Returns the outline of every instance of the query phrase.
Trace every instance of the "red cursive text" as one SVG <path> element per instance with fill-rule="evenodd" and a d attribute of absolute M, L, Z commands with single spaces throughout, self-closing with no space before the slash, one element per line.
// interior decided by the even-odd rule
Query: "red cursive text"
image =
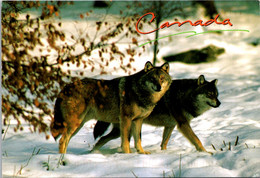
<path fill-rule="evenodd" d="M 147 32 L 143 32 L 138 29 L 138 25 L 142 18 L 148 15 L 152 15 L 152 20 L 151 18 L 150 22 L 154 22 L 153 21 L 156 17 L 153 12 L 150 12 L 145 14 L 139 18 L 136 24 L 136 29 L 138 33 L 143 34 L 148 34 L 156 31 L 160 29 L 162 29 L 166 27 L 168 28 L 173 25 L 177 23 L 180 28 L 183 24 L 188 23 L 190 23 L 191 26 L 199 26 L 197 25 L 203 26 L 207 26 L 213 24 L 211 23 L 215 23 L 221 25 L 221 24 L 224 25 L 230 24 L 228 25 L 233 26 L 233 24 L 231 23 L 229 18 L 226 19 L 221 22 L 218 22 L 217 20 L 219 16 L 219 14 L 217 14 L 215 18 L 209 20 L 204 23 L 203 22 L 202 20 L 198 20 L 194 22 L 194 23 L 189 20 L 187 20 L 183 22 L 174 22 L 172 23 L 166 22 L 162 24 L 161 24 L 160 28 L 158 28 L 154 30 Z"/>

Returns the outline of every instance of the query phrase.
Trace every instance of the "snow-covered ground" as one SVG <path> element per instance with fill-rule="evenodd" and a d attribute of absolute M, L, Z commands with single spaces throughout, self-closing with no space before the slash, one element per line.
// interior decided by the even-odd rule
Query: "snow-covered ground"
<path fill-rule="evenodd" d="M 191 122 L 191 126 L 202 142 L 207 150 L 213 152 L 213 155 L 198 152 L 177 130 L 173 131 L 172 136 L 168 144 L 168 150 L 160 151 L 160 145 L 163 127 L 154 127 L 147 125 L 143 125 L 142 134 L 142 144 L 145 149 L 151 151 L 152 155 L 145 155 L 137 154 L 135 150 L 130 154 L 120 153 L 120 139 L 113 140 L 104 146 L 99 152 L 89 153 L 95 142 L 93 138 L 93 130 L 94 120 L 88 122 L 71 140 L 68 148 L 68 152 L 64 157 L 63 165 L 58 164 L 61 156 L 58 152 L 58 143 L 52 138 L 46 140 L 44 134 L 31 133 L 25 123 L 23 132 L 14 133 L 11 124 L 2 143 L 2 173 L 4 177 L 20 176 L 25 177 L 102 177 L 106 176 L 129 177 L 161 177 L 190 176 L 194 177 L 201 176 L 233 177 L 232 176 L 260 177 L 260 76 L 260 47 L 249 44 L 256 39 L 260 40 L 260 17 L 255 15 L 223 12 L 226 17 L 230 18 L 233 24 L 233 29 L 246 29 L 250 32 L 224 32 L 220 34 L 205 34 L 187 38 L 183 35 L 173 37 L 160 40 L 160 48 L 159 57 L 172 53 L 184 51 L 190 49 L 204 47 L 210 44 L 225 48 L 226 52 L 218 57 L 218 61 L 205 64 L 189 65 L 181 63 L 170 63 L 170 74 L 173 79 L 186 78 L 197 78 L 200 74 L 204 74 L 207 80 L 218 79 L 219 99 L 222 103 L 219 108 L 212 109 Z M 147 60 L 152 58 L 152 49 L 148 49 L 146 55 L 141 56 L 133 65 L 140 71 Z M 179 31 L 162 30 L 161 36 L 176 33 L 182 31 L 190 30 L 195 27 L 188 27 L 184 25 Z M 225 29 L 229 27 L 210 26 L 211 30 Z M 101 78 L 111 78 L 115 76 L 95 76 Z M 239 137 L 238 145 L 234 146 L 237 136 Z M 206 30 L 199 27 L 195 28 L 199 30 Z M 125 75 L 123 72 L 115 75 Z M 231 150 L 229 150 L 229 141 L 231 145 Z M 133 148 L 133 141 L 130 146 Z M 212 148 L 212 143 L 216 149 Z"/>

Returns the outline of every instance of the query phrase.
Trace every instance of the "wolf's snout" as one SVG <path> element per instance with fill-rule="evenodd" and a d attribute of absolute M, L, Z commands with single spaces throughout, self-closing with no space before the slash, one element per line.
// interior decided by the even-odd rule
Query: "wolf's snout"
<path fill-rule="evenodd" d="M 214 108 L 216 108 L 220 106 L 221 102 L 217 99 L 215 104 L 211 105 L 213 104 L 208 104 Z"/>
<path fill-rule="evenodd" d="M 219 107 L 221 104 L 222 103 L 218 100 L 217 99 L 216 106 L 217 107 Z"/>

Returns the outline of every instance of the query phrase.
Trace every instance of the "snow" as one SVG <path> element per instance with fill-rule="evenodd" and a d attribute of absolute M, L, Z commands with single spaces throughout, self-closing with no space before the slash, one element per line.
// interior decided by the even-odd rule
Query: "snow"
<path fill-rule="evenodd" d="M 249 44 L 253 39 L 260 38 L 260 28 L 258 24 L 260 17 L 256 15 L 227 12 L 222 12 L 225 16 L 230 18 L 236 29 L 246 29 L 251 32 L 224 32 L 220 34 L 205 34 L 187 38 L 183 35 L 167 38 L 160 40 L 160 48 L 159 57 L 172 53 L 176 53 L 195 48 L 200 48 L 210 44 L 225 48 L 226 52 L 218 57 L 218 61 L 210 63 L 193 65 L 178 63 L 170 63 L 170 74 L 173 79 L 186 78 L 196 78 L 203 73 L 208 81 L 218 78 L 219 99 L 221 103 L 220 108 L 214 108 L 192 121 L 191 126 L 207 150 L 213 152 L 213 155 L 198 152 L 178 131 L 174 129 L 166 151 L 159 150 L 163 128 L 150 126 L 144 124 L 142 130 L 142 144 L 145 149 L 151 151 L 151 155 L 143 155 L 136 153 L 131 139 L 132 154 L 123 154 L 120 149 L 120 139 L 116 139 L 109 142 L 98 151 L 89 153 L 95 143 L 93 136 L 93 126 L 96 121 L 92 120 L 86 123 L 79 133 L 72 138 L 69 144 L 68 152 L 64 157 L 62 165 L 58 164 L 61 156 L 58 152 L 58 143 L 52 138 L 45 140 L 45 134 L 31 133 L 27 124 L 23 123 L 24 131 L 15 133 L 12 128 L 15 123 L 11 124 L 2 143 L 2 173 L 4 177 L 20 176 L 25 177 L 140 177 L 172 177 L 179 176 L 184 177 L 188 176 L 197 177 L 260 177 L 260 123 L 259 119 L 260 109 L 260 67 L 259 46 L 253 46 Z M 145 55 L 138 57 L 133 65 L 140 71 L 145 62 L 152 57 L 152 49 L 149 47 Z M 118 71 L 106 76 L 91 75 L 97 78 L 112 78 L 126 74 Z M 172 30 L 164 30 L 161 35 L 167 35 L 177 32 Z M 73 26 L 64 25 L 69 31 L 73 30 Z M 234 147 L 237 136 L 239 137 L 238 144 Z M 185 27 L 187 31 L 195 27 Z M 210 29 L 219 29 L 216 25 Z M 161 60 L 157 65 L 163 64 Z M 69 20 L 63 23 L 71 23 Z M 8 128 L 3 125 L 4 130 Z M 231 146 L 229 151 L 229 141 Z M 210 145 L 214 145 L 215 149 Z"/>

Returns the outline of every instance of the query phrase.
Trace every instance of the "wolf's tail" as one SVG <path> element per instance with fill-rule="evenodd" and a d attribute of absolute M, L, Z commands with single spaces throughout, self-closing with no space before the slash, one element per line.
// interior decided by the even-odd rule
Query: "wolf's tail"
<path fill-rule="evenodd" d="M 97 121 L 94 128 L 93 133 L 95 141 L 96 139 L 104 134 L 108 128 L 110 124 L 110 123 L 105 122 L 101 121 Z"/>
<path fill-rule="evenodd" d="M 50 127 L 52 136 L 53 136 L 56 141 L 57 139 L 63 132 L 65 128 L 64 124 L 63 123 L 64 121 L 60 106 L 62 101 L 62 99 L 61 98 L 57 98 L 55 103 L 54 112 L 54 118 L 52 120 Z"/>

